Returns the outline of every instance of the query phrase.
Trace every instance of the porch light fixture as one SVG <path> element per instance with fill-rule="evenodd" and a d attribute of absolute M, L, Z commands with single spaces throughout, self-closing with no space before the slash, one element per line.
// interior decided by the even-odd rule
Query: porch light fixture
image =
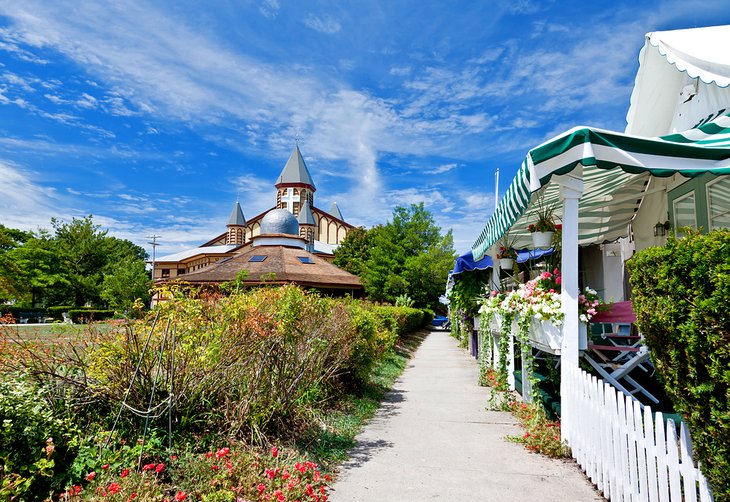
<path fill-rule="evenodd" d="M 655 237 L 662 236 L 666 236 L 671 226 L 669 221 L 665 221 L 664 223 L 658 222 L 654 227 L 654 235 Z"/>

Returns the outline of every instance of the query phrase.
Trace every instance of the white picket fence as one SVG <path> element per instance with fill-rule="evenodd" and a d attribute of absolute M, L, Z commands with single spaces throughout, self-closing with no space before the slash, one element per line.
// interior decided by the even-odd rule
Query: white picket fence
<path fill-rule="evenodd" d="M 576 365 L 571 365 L 570 375 L 569 396 L 563 396 L 562 405 L 570 407 L 573 417 L 571 430 L 566 431 L 574 458 L 606 498 L 612 501 L 712 501 L 713 497 L 708 483 L 693 461 L 690 433 L 682 422 L 678 439 L 674 420 L 665 420 L 660 412 L 653 414 L 649 406 L 644 407 L 633 397 L 627 396 L 602 380 L 588 374 Z"/>

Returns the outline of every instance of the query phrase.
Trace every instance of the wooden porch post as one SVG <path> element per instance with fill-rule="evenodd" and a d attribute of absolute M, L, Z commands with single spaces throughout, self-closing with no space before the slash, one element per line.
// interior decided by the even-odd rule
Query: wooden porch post
<path fill-rule="evenodd" d="M 579 290 L 578 271 L 578 221 L 579 201 L 584 189 L 584 184 L 582 178 L 582 168 L 578 167 L 568 175 L 562 176 L 556 181 L 560 184 L 560 195 L 563 203 L 562 240 L 562 261 L 561 265 L 562 283 L 562 310 L 564 315 L 562 344 L 561 349 L 561 439 L 570 444 L 574 413 L 572 404 L 571 393 L 576 391 L 570 384 L 569 374 L 571 369 L 578 366 L 579 350 L 579 324 L 578 301 Z"/>

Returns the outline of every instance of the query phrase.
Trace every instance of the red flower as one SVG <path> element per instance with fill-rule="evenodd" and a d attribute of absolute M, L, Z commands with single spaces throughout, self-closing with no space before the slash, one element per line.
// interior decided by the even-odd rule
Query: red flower
<path fill-rule="evenodd" d="M 114 482 L 110 484 L 108 490 L 111 493 L 118 493 L 120 490 L 121 489 L 119 484 L 116 482 Z"/>
<path fill-rule="evenodd" d="M 219 469 L 218 465 L 212 465 L 211 467 L 212 471 L 213 469 L 214 471 Z"/>
<path fill-rule="evenodd" d="M 525 439 L 529 438 L 530 437 L 530 433 L 528 432 L 524 434 L 523 437 Z"/>
<path fill-rule="evenodd" d="M 282 492 L 280 492 L 282 491 L 277 489 L 274 493 L 275 497 L 276 497 L 277 501 L 282 502 L 286 499 L 285 498 Z"/>
<path fill-rule="evenodd" d="M 324 477 L 325 481 L 330 482 L 331 480 L 331 476 L 327 474 Z"/>
<path fill-rule="evenodd" d="M 155 468 L 156 472 L 159 473 L 163 471 L 164 469 L 164 465 L 163 463 L 159 463 Z"/>
<path fill-rule="evenodd" d="M 143 466 L 142 470 L 145 471 L 151 470 L 155 469 L 155 465 L 154 463 L 150 463 Z"/>
<path fill-rule="evenodd" d="M 226 455 L 230 452 L 230 449 L 228 447 L 224 447 L 216 452 L 216 456 L 217 458 L 221 458 Z"/>
<path fill-rule="evenodd" d="M 178 502 L 185 500 L 186 496 L 186 493 L 182 491 L 179 491 L 175 496 L 175 500 Z"/>
<path fill-rule="evenodd" d="M 170 460 L 173 461 L 177 460 L 178 456 L 176 455 L 171 455 Z"/>
<path fill-rule="evenodd" d="M 94 479 L 96 475 L 96 473 L 97 472 L 93 471 L 89 473 L 88 473 L 86 477 L 86 479 L 90 481 Z"/>
<path fill-rule="evenodd" d="M 129 473 L 129 470 L 126 468 L 122 470 L 120 474 L 120 477 L 123 478 L 127 477 Z"/>
<path fill-rule="evenodd" d="M 283 475 L 282 473 L 282 479 L 285 480 L 290 479 L 288 478 L 292 475 L 287 471 L 284 471 Z"/>
<path fill-rule="evenodd" d="M 213 453 L 211 452 L 207 452 L 206 454 L 205 452 L 205 457 L 207 458 L 211 458 L 213 455 Z"/>
<path fill-rule="evenodd" d="M 257 486 L 257 490 L 260 494 L 264 492 L 266 488 L 264 484 L 260 483 Z"/>
<path fill-rule="evenodd" d="M 101 466 L 102 470 L 107 470 L 109 468 L 109 464 L 108 463 Z"/>
<path fill-rule="evenodd" d="M 278 455 L 278 450 L 275 446 L 271 448 L 271 453 L 272 457 L 276 458 Z"/>
<path fill-rule="evenodd" d="M 306 484 L 306 486 L 305 490 L 307 494 L 311 496 L 315 496 L 313 488 L 311 484 Z"/>
<path fill-rule="evenodd" d="M 82 491 L 82 487 L 79 485 L 75 485 L 74 487 L 73 485 L 73 490 L 74 494 L 80 494 Z"/>
<path fill-rule="evenodd" d="M 273 479 L 276 475 L 276 470 L 269 469 L 265 469 L 266 476 L 271 479 Z"/>
<path fill-rule="evenodd" d="M 137 497 L 137 493 L 135 492 L 134 492 L 129 496 L 128 501 L 132 501 L 133 500 Z"/>

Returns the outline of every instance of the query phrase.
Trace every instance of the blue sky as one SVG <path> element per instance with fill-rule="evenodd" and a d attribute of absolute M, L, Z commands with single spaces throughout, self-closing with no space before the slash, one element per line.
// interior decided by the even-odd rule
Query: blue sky
<path fill-rule="evenodd" d="M 348 222 L 367 226 L 387 221 L 395 205 L 424 201 L 444 230 L 453 229 L 457 251 L 467 251 L 494 208 L 494 170 L 499 166 L 504 189 L 529 149 L 569 127 L 582 124 L 622 131 L 645 32 L 730 23 L 730 1 L 715 2 L 461 1 L 175 1 L 60 2 L 0 0 L 0 223 L 15 228 L 49 228 L 51 216 L 67 220 L 89 214 L 114 235 L 147 247 L 148 234 L 162 235 L 158 256 L 200 244 L 222 231 L 238 192 L 246 218 L 274 205 L 274 183 L 297 139 L 316 185 L 315 204 L 326 209 L 336 200 Z"/>

